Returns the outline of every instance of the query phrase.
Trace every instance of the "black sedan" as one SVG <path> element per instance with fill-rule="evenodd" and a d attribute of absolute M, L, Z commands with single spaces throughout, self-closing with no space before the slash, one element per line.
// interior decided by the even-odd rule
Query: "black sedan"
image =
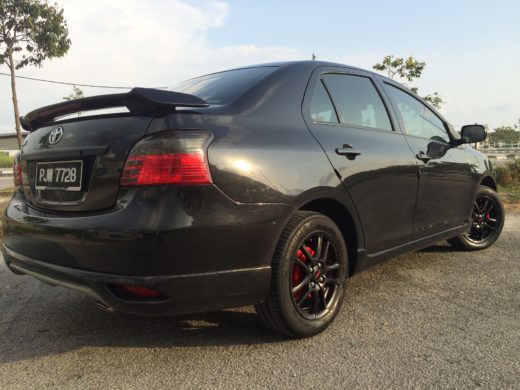
<path fill-rule="evenodd" d="M 468 145 L 485 140 L 485 129 L 479 125 L 464 126 L 459 135 L 437 111 L 404 86 L 372 72 L 333 63 L 306 61 L 253 66 L 203 76 L 183 82 L 170 91 L 136 88 L 127 93 L 84 98 L 40 108 L 22 118 L 22 126 L 30 132 L 14 165 L 15 193 L 3 217 L 3 253 L 6 264 L 14 273 L 30 275 L 50 284 L 72 288 L 92 295 L 103 309 L 146 315 L 167 315 L 253 304 L 268 327 L 292 337 L 306 337 L 320 332 L 332 322 L 341 306 L 349 276 L 381 261 L 447 239 L 454 247 L 464 250 L 484 249 L 496 242 L 504 224 L 504 210 L 496 191 L 495 175 L 489 160 Z M 119 112 L 91 112 L 95 110 L 120 107 Z"/>

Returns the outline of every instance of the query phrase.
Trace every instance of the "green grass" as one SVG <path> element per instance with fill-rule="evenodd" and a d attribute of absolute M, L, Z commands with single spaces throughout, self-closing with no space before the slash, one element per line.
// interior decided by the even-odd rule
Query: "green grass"
<path fill-rule="evenodd" d="M 517 204 L 520 203 L 520 159 L 519 159 L 502 166 L 496 167 L 497 177 L 498 189 L 504 201 L 509 203 L 513 203 Z"/>
<path fill-rule="evenodd" d="M 0 214 L 3 214 L 11 198 L 14 191 L 14 187 L 10 187 L 12 188 L 8 188 L 1 190 L 0 191 Z M 1 219 L 0 220 L 0 239 L 2 238 Z"/>
<path fill-rule="evenodd" d="M 4 153 L 0 153 L 0 168 L 12 168 L 13 162 L 13 157 L 11 157 Z"/>
<path fill-rule="evenodd" d="M 501 186 L 500 184 L 498 189 L 500 194 L 505 202 L 513 203 L 517 203 L 520 202 L 520 183 L 515 183 L 505 186 Z"/>

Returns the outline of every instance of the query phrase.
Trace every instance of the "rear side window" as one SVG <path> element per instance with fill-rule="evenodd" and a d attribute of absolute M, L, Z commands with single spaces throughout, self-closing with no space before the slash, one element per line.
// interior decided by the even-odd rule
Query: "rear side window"
<path fill-rule="evenodd" d="M 393 100 L 397 106 L 402 118 L 406 133 L 410 135 L 439 141 L 449 143 L 450 139 L 442 121 L 425 105 L 417 99 L 413 97 L 409 94 L 389 84 L 386 84 Z"/>
<path fill-rule="evenodd" d="M 178 92 L 195 95 L 211 104 L 229 104 L 266 76 L 279 68 L 276 66 L 259 67 L 240 69 L 211 74 L 184 81 L 169 89 Z"/>
<path fill-rule="evenodd" d="M 311 119 L 317 122 L 332 123 L 337 124 L 339 123 L 334 107 L 326 90 L 321 80 L 319 80 L 316 86 L 312 97 L 311 104 Z"/>
<path fill-rule="evenodd" d="M 341 123 L 358 127 L 365 127 L 392 130 L 391 123 L 386 109 L 383 102 L 374 85 L 369 78 L 361 76 L 338 74 L 328 74 L 323 77 L 326 86 L 335 104 L 339 117 Z"/>

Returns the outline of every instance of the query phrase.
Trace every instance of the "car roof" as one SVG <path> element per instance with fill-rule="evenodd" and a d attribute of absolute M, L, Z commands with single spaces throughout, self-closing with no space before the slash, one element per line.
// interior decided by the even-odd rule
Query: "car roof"
<path fill-rule="evenodd" d="M 296 68 L 299 70 L 309 69 L 313 69 L 317 67 L 339 67 L 352 70 L 366 72 L 383 79 L 392 80 L 380 74 L 367 69 L 352 66 L 333 62 L 312 60 L 301 60 L 299 61 L 286 61 L 255 64 L 240 67 L 225 69 L 196 77 L 196 78 L 214 74 L 243 69 L 262 67 Z"/>
<path fill-rule="evenodd" d="M 352 66 L 333 62 L 312 60 L 304 60 L 302 61 L 288 61 L 267 63 L 247 66 L 225 70 L 226 71 L 259 67 L 279 67 L 279 70 L 292 68 L 296 71 L 311 71 L 318 67 L 337 67 L 349 70 L 364 72 L 380 80 L 409 90 L 409 87 L 405 85 L 373 71 L 362 68 Z M 419 95 L 415 94 L 417 98 L 418 98 L 437 114 L 441 118 L 447 123 L 450 123 L 439 111 L 433 107 Z"/>

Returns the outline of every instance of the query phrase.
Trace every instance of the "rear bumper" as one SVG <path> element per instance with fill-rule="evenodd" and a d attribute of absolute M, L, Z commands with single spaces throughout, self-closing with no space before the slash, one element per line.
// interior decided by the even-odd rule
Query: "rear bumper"
<path fill-rule="evenodd" d="M 51 284 L 64 286 L 88 293 L 114 310 L 145 315 L 163 315 L 201 311 L 259 303 L 264 298 L 269 288 L 270 264 L 279 235 L 292 208 L 284 204 L 240 204 L 228 199 L 216 186 L 184 187 L 131 188 L 122 192 L 114 209 L 94 212 L 52 212 L 32 207 L 20 193 L 15 194 L 3 216 L 2 227 L 4 239 L 3 249 L 5 262 L 13 272 L 31 275 Z M 160 292 L 167 298 L 162 301 L 136 302 L 118 298 L 111 290 L 111 284 L 133 284 L 148 287 Z"/>
<path fill-rule="evenodd" d="M 238 269 L 233 270 L 192 274 L 176 275 L 147 276 L 143 277 L 85 271 L 48 263 L 20 254 L 2 244 L 1 248 L 6 266 L 15 273 L 32 276 L 47 284 L 69 288 L 90 295 L 100 302 L 104 308 L 110 311 L 118 311 L 141 315 L 164 315 L 181 314 L 254 304 L 259 302 L 263 299 L 269 284 L 271 271 L 269 266 Z M 133 284 L 148 287 L 160 292 L 164 295 L 164 299 L 156 300 L 135 300 L 123 299 L 114 294 L 107 286 L 113 284 Z"/>
<path fill-rule="evenodd" d="M 43 211 L 30 206 L 20 193 L 15 194 L 3 216 L 2 230 L 6 246 L 17 253 L 48 263 L 74 269 L 112 274 L 144 276 L 196 274 L 266 266 L 270 264 L 279 235 L 291 210 L 287 204 L 241 204 L 233 202 L 213 186 L 201 187 L 166 187 L 132 188 L 120 197 L 117 205 L 111 210 L 84 213 Z"/>

